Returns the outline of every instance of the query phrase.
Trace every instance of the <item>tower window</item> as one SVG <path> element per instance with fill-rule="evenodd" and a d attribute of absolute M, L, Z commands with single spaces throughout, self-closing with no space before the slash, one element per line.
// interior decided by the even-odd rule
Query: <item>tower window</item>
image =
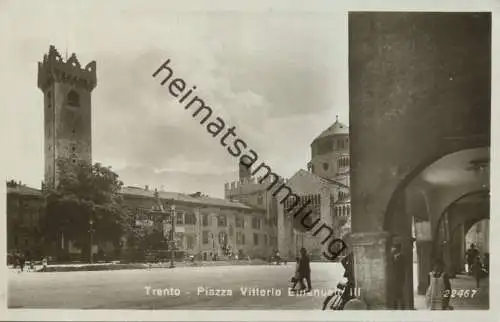
<path fill-rule="evenodd" d="M 72 163 L 75 164 L 76 164 L 76 159 L 72 159 Z"/>
<path fill-rule="evenodd" d="M 80 99 L 79 95 L 76 91 L 72 90 L 68 93 L 67 98 L 67 104 L 76 107 L 80 107 Z"/>
<path fill-rule="evenodd" d="M 76 146 L 73 145 L 71 148 L 72 152 L 76 152 Z"/>
<path fill-rule="evenodd" d="M 325 162 L 324 164 L 323 162 L 323 168 L 326 172 L 328 170 L 329 166 L 329 164 Z"/>

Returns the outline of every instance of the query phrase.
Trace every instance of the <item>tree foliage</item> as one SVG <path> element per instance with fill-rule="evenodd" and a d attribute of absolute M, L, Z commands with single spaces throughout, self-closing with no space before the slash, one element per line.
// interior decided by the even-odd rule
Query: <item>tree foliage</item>
<path fill-rule="evenodd" d="M 104 167 L 99 163 L 92 164 L 74 163 L 67 159 L 62 159 L 58 161 L 60 171 L 58 183 L 55 188 L 50 188 L 44 190 L 46 208 L 45 224 L 43 228 L 46 236 L 55 239 L 62 232 L 66 238 L 75 241 L 78 247 L 88 246 L 89 240 L 90 220 L 92 220 L 95 242 L 110 241 L 117 245 L 121 237 L 131 229 L 131 214 L 123 205 L 122 197 L 120 193 L 123 183 L 119 180 L 119 176 L 108 167 Z"/>

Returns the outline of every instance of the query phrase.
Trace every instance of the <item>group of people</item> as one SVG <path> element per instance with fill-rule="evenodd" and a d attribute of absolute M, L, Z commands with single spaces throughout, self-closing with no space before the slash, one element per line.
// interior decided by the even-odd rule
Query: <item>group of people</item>
<path fill-rule="evenodd" d="M 19 273 L 26 271 L 31 271 L 35 271 L 35 262 L 31 258 L 29 252 L 24 253 L 19 251 L 17 251 L 10 255 L 10 262 L 13 268 L 18 270 L 16 271 Z M 41 261 L 42 267 L 37 271 L 46 271 L 48 264 L 48 257 L 43 257 Z"/>
<path fill-rule="evenodd" d="M 26 262 L 27 262 L 26 255 L 20 252 L 15 252 L 12 256 L 12 260 L 13 268 L 16 269 L 17 267 L 19 273 L 24 271 Z M 30 265 L 32 265 L 31 263 L 30 261 Z"/>
<path fill-rule="evenodd" d="M 451 291 L 451 277 L 446 271 L 445 263 L 441 258 L 434 261 L 433 268 L 429 275 L 430 275 L 430 281 L 426 296 L 427 307 L 432 310 L 451 310 L 454 308 L 450 305 Z M 465 255 L 467 263 L 467 273 L 475 278 L 477 288 L 480 288 L 480 280 L 488 273 L 489 265 L 489 253 L 484 254 L 485 259 L 483 264 L 480 253 L 475 244 L 471 244 Z"/>
<path fill-rule="evenodd" d="M 426 300 L 427 308 L 433 310 L 451 310 L 454 308 L 450 305 L 451 291 L 451 278 L 446 269 L 445 262 L 440 258 L 436 258 L 433 262 L 432 270 L 429 274 L 429 286 L 426 293 Z M 393 296 L 394 300 L 393 309 L 404 309 L 404 296 L 407 262 L 400 243 L 395 243 L 392 248 L 391 253 L 393 272 Z M 291 279 L 293 291 L 301 291 L 310 292 L 312 287 L 311 284 L 311 275 L 310 260 L 305 248 L 301 248 L 297 261 L 295 275 Z M 481 278 L 488 274 L 489 264 L 489 253 L 484 254 L 484 263 L 481 259 L 480 253 L 473 243 L 466 252 L 467 266 L 467 272 L 476 278 L 476 286 L 479 288 Z M 345 270 L 344 276 L 347 280 L 347 283 L 338 285 L 337 288 L 342 289 L 340 309 L 350 300 L 354 297 L 355 292 L 349 291 L 355 287 L 354 272 L 354 262 L 353 253 L 343 258 L 341 262 Z M 332 294 L 324 301 L 323 310 L 328 306 L 334 296 L 339 296 Z M 300 284 L 300 289 L 296 289 L 297 284 Z"/>

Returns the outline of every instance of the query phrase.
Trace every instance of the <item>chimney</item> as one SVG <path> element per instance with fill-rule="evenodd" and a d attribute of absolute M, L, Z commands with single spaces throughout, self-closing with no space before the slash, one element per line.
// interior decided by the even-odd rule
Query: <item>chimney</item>
<path fill-rule="evenodd" d="M 145 191 L 149 191 L 149 186 L 147 185 L 145 185 Z"/>

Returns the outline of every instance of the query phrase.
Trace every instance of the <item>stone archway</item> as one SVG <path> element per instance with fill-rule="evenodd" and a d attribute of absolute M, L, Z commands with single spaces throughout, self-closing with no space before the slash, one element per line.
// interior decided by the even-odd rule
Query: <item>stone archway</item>
<path fill-rule="evenodd" d="M 402 245 L 402 251 L 406 259 L 406 274 L 405 283 L 388 278 L 387 285 L 388 290 L 395 290 L 388 293 L 388 303 L 395 303 L 396 298 L 394 295 L 399 285 L 404 284 L 403 306 L 407 308 L 413 308 L 415 296 L 414 273 L 414 253 L 416 245 L 418 268 L 418 287 L 416 291 L 420 294 L 424 294 L 428 284 L 428 274 L 431 269 L 431 264 L 441 240 L 438 238 L 439 226 L 444 214 L 448 213 L 453 206 L 470 196 L 487 194 L 489 190 L 489 176 L 470 173 L 467 165 L 478 159 L 482 160 L 490 154 L 488 146 L 470 149 L 465 149 L 444 155 L 429 164 L 423 164 L 415 169 L 421 173 L 412 173 L 402 181 L 391 197 L 385 216 L 384 229 L 388 234 L 389 238 L 387 248 L 394 244 L 398 243 Z M 387 253 L 387 276 L 394 276 L 398 269 L 392 266 L 392 256 L 388 249 Z M 451 248 L 446 244 L 445 261 L 452 268 Z M 444 244 L 452 242 L 447 234 Z M 415 208 L 420 211 L 424 210 L 425 214 L 414 212 Z M 424 203 L 419 207 L 415 207 L 417 202 Z M 411 232 L 414 227 L 416 232 Z"/>
<path fill-rule="evenodd" d="M 448 273 L 453 277 L 464 271 L 465 237 L 466 233 L 474 223 L 484 219 L 489 219 L 490 215 L 489 202 L 489 189 L 480 189 L 482 190 L 471 191 L 460 196 L 442 211 L 436 224 L 433 230 L 433 247 L 432 258 L 443 258 Z"/>
<path fill-rule="evenodd" d="M 430 15 L 424 13 L 382 12 L 349 12 L 349 70 L 351 181 L 351 209 L 352 245 L 355 258 L 355 277 L 363 299 L 370 309 L 390 308 L 390 286 L 391 269 L 389 264 L 390 240 L 398 225 L 402 227 L 399 233 L 411 249 L 412 226 L 405 195 L 411 182 L 440 158 L 456 152 L 490 145 L 491 93 L 491 15 L 474 13 L 442 13 Z M 440 195 L 429 192 L 428 196 L 439 201 L 443 200 Z M 429 211 L 436 214 L 439 205 Z"/>

